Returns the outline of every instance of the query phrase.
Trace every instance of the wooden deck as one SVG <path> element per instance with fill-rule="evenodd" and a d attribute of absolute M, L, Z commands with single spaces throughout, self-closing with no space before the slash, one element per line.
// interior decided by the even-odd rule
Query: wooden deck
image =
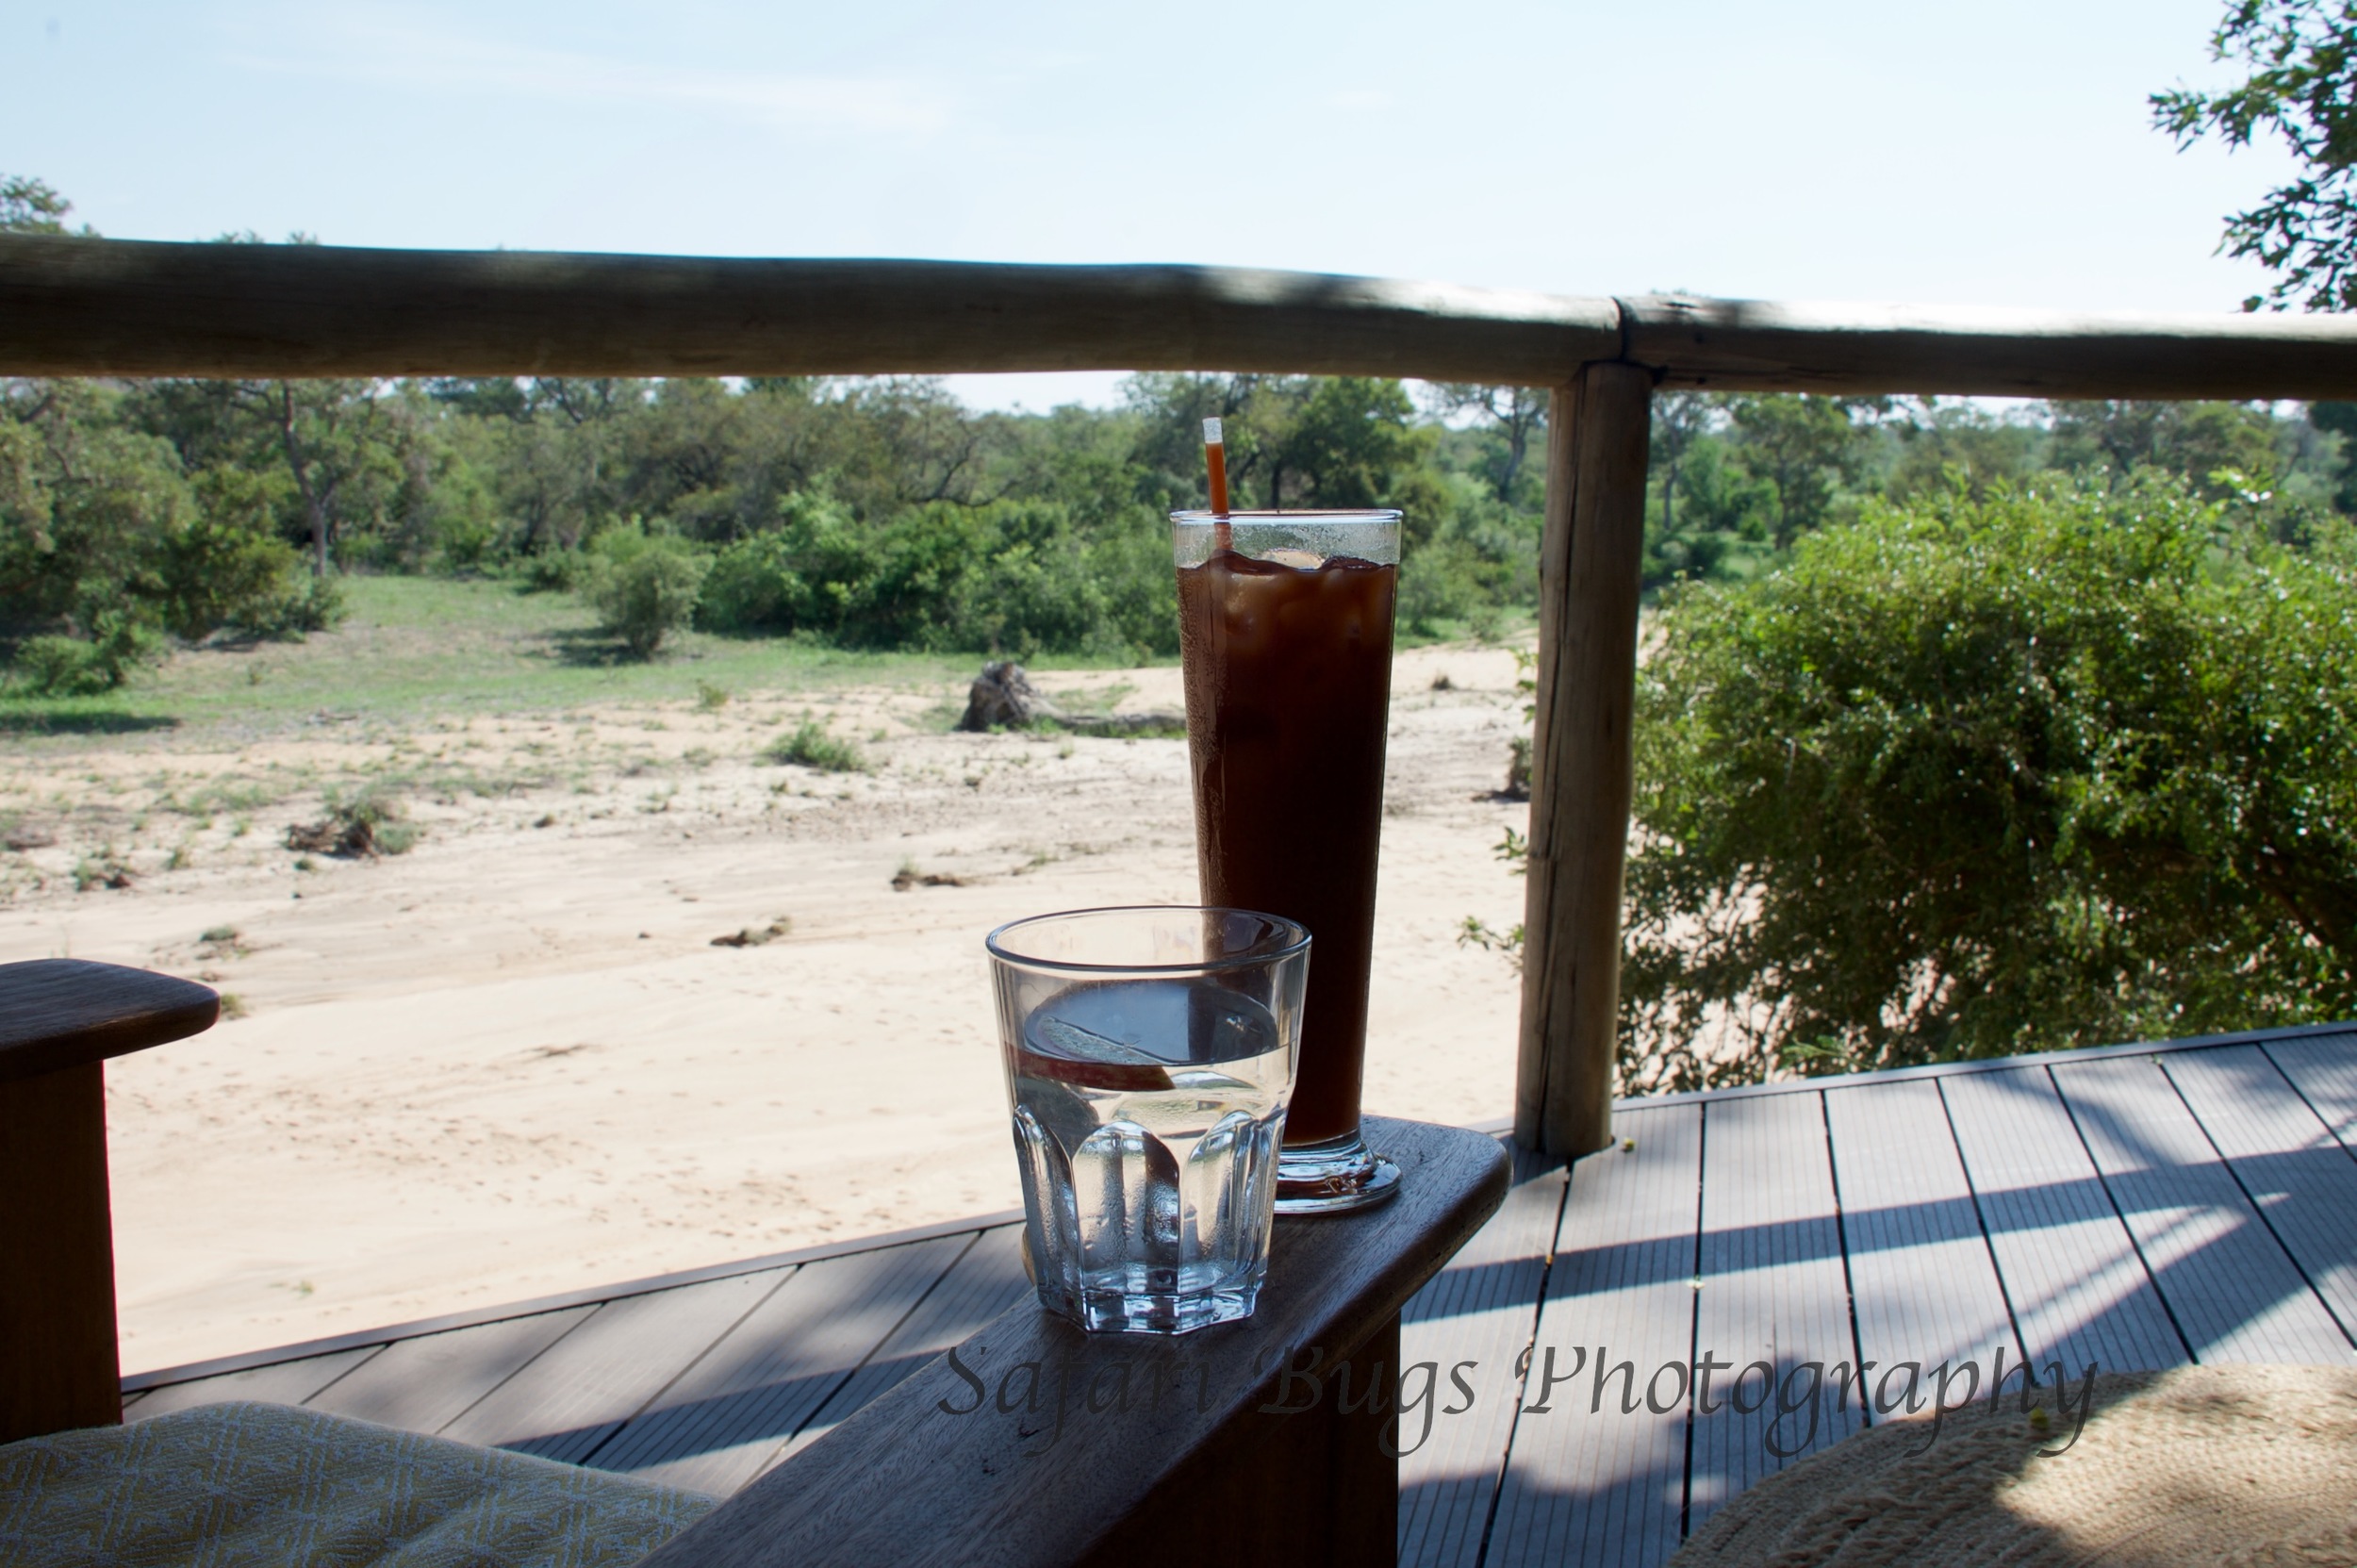
<path fill-rule="evenodd" d="M 1879 1417 L 1832 1395 L 1831 1368 L 1873 1363 L 1875 1384 L 1903 1363 L 2060 1364 L 2066 1374 L 2227 1361 L 2349 1363 L 2357 1339 L 2357 1026 L 2333 1026 L 1624 1102 L 1615 1114 L 1621 1146 L 1565 1169 L 1526 1161 L 1501 1213 L 1409 1308 L 1402 1360 L 1433 1365 L 1434 1399 L 1409 1414 L 1401 1473 L 1400 1560 L 1414 1564 L 1657 1563 L 1715 1507 L 1786 1462 Z M 742 1486 L 1024 1296 L 1014 1216 L 1003 1215 L 126 1378 L 129 1419 L 221 1398 L 273 1399 L 723 1493 Z M 1726 1402 L 1728 1369 L 1700 1410 L 1686 1371 L 1706 1358 L 1733 1370 L 1764 1361 L 1789 1391 L 1812 1361 L 1827 1370 L 1824 1391 L 1810 1406 Z"/>

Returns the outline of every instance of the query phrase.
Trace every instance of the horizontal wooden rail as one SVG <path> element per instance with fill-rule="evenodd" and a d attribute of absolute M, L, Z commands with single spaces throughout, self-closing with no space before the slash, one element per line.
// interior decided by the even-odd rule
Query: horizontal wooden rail
<path fill-rule="evenodd" d="M 1635 298 L 1623 301 L 1628 359 L 1656 368 L 1666 385 L 1719 388 L 1866 394 L 1908 392 L 2073 399 L 2357 398 L 2357 318 L 2310 315 L 2089 316 L 2045 312 L 1900 305 L 1802 305 L 1682 298 Z"/>
<path fill-rule="evenodd" d="M 1096 370 L 1208 370 L 1376 374 L 1538 386 L 1567 385 L 1583 363 L 1618 358 L 1644 366 L 1667 385 L 1741 389 L 2130 398 L 2357 398 L 2357 319 L 2312 316 L 2117 317 L 1911 306 L 1815 305 L 1684 298 L 1583 298 L 1270 271 L 1165 266 L 1070 267 L 882 260 L 788 260 L 165 243 L 0 235 L 0 374 L 279 376 L 895 373 Z"/>
<path fill-rule="evenodd" d="M 782 260 L 158 243 L 0 236 L 0 372 L 24 375 L 388 376 L 417 374 L 684 375 L 1217 369 L 1548 384 L 1582 362 L 1620 353 L 1619 314 L 1612 302 L 1280 272 L 1166 266 L 1063 267 L 887 260 Z"/>

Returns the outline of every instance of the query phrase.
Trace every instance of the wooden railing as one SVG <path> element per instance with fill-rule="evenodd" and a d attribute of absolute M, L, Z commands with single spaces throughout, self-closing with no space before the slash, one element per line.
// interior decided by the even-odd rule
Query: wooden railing
<path fill-rule="evenodd" d="M 849 374 L 1144 369 L 1372 374 L 1554 388 L 1541 594 L 1517 1138 L 1530 1147 L 1576 1156 L 1608 1141 L 1650 393 L 1658 385 L 1732 389 L 2145 399 L 2357 398 L 2357 322 L 2330 317 L 2113 317 L 1892 306 L 1809 306 L 1681 298 L 1586 298 L 1239 269 L 1013 266 L 911 261 L 734 259 L 179 244 L 0 236 L 0 374 L 219 376 Z"/>

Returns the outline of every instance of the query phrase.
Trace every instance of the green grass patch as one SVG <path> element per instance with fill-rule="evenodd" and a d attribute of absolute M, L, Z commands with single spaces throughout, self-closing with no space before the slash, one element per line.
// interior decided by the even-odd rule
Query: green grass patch
<path fill-rule="evenodd" d="M 123 689 L 96 696 L 51 699 L 0 698 L 0 734 L 13 740 L 84 743 L 92 737 L 154 735 L 192 729 L 253 735 L 285 732 L 322 715 L 340 720 L 549 712 L 614 701 L 677 701 L 712 707 L 710 695 L 827 689 L 877 683 L 934 687 L 971 680 L 979 656 L 848 652 L 788 638 L 736 638 L 684 633 L 652 660 L 634 660 L 596 626 L 594 613 L 568 595 L 520 593 L 505 583 L 414 577 L 352 577 L 341 581 L 352 614 L 339 628 L 296 642 L 185 650 Z"/>
<path fill-rule="evenodd" d="M 778 737 L 760 752 L 764 760 L 773 763 L 796 765 L 829 772 L 872 772 L 872 764 L 859 747 L 848 739 L 832 734 L 827 728 L 806 718 L 791 734 Z"/>

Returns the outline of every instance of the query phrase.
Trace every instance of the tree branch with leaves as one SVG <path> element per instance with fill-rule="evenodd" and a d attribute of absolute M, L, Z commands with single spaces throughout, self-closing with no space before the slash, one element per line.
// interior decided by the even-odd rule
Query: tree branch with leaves
<path fill-rule="evenodd" d="M 2254 258 L 2280 275 L 2266 293 L 2244 300 L 2245 310 L 2298 305 L 2310 311 L 2347 310 L 2357 305 L 2357 7 L 2347 0 L 2233 0 L 2210 40 L 2211 58 L 2243 66 L 2248 73 L 2241 84 L 2213 93 L 2183 86 L 2151 95 L 2154 124 L 2176 138 L 2181 151 L 2211 134 L 2235 149 L 2269 135 L 2282 142 L 2304 169 L 2301 176 L 2269 191 L 2255 206 L 2228 218 L 2220 248 L 2232 256 Z"/>

